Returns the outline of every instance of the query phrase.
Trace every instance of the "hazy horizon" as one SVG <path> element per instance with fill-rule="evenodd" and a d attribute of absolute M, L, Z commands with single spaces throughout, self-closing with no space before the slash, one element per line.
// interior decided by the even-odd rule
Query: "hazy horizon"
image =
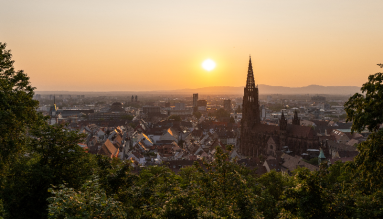
<path fill-rule="evenodd" d="M 383 31 L 381 27 L 383 1 L 375 0 L 361 2 L 348 0 L 330 1 L 279 0 L 273 1 L 217 1 L 175 1 L 171 0 L 123 1 L 78 0 L 78 1 L 19 0 L 0 3 L 0 42 L 5 42 L 12 52 L 16 70 L 24 70 L 30 77 L 33 86 L 42 91 L 66 90 L 79 91 L 91 91 L 134 90 L 139 91 L 173 90 L 186 88 L 191 89 L 215 86 L 227 86 L 240 87 L 245 86 L 249 54 L 252 58 L 256 83 L 274 86 L 301 87 L 319 83 L 324 86 L 360 86 L 367 81 L 368 76 L 381 70 L 376 64 L 382 62 L 383 52 Z M 200 67 L 205 59 L 213 59 L 216 63 L 216 68 L 209 72 Z"/>
<path fill-rule="evenodd" d="M 169 88 L 169 89 L 149 90 L 137 90 L 139 89 L 131 90 L 102 90 L 104 91 L 96 90 L 82 90 L 84 91 L 78 90 L 40 90 L 36 87 L 35 91 L 40 92 L 128 92 L 132 91 L 141 92 L 147 92 L 166 91 L 185 90 L 194 90 L 208 88 L 228 87 L 229 88 L 245 88 L 245 84 L 244 86 L 211 86 L 205 87 L 187 88 L 183 88 L 175 89 Z M 262 84 L 258 84 L 260 85 L 274 87 L 294 88 L 303 88 L 313 86 L 333 87 L 356 87 L 360 88 L 362 86 L 346 86 L 348 85 L 340 86 L 334 85 L 328 86 L 322 85 L 312 84 L 305 86 L 294 87 L 286 86 L 277 86 Z"/>

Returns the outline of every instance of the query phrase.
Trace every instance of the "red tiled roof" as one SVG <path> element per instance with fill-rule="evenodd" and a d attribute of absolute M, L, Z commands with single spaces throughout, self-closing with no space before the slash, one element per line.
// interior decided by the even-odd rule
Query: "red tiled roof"
<path fill-rule="evenodd" d="M 117 157 L 118 155 L 119 149 L 118 149 L 111 143 L 109 139 L 107 139 L 98 152 L 98 154 L 104 155 L 112 157 Z"/>

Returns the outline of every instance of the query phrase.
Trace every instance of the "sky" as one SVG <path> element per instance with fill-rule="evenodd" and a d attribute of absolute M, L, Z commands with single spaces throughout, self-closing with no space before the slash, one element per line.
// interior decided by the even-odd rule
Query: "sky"
<path fill-rule="evenodd" d="M 7 49 L 11 49 L 15 63 L 15 68 L 24 70 L 28 75 L 33 86 L 39 91 L 134 91 L 167 90 L 216 86 L 245 86 L 249 55 L 251 55 L 256 83 L 278 86 L 299 87 L 314 84 L 328 86 L 360 86 L 367 81 L 369 75 L 383 70 L 376 65 L 383 62 L 383 1 L 379 0 L 358 1 L 354 0 L 288 0 L 152 0 L 11 0 L 0 0 L 0 42 L 7 43 Z M 205 70 L 200 66 L 205 59 L 215 60 L 216 68 L 210 72 Z"/>

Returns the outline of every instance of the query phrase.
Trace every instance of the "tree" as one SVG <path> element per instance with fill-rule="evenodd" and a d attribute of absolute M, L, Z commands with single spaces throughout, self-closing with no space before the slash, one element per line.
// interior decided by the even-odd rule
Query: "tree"
<path fill-rule="evenodd" d="M 317 164 L 318 166 L 318 159 L 319 158 L 315 157 L 309 160 L 303 160 L 308 163 L 316 166 Z"/>
<path fill-rule="evenodd" d="M 47 215 L 47 208 L 48 204 L 47 199 L 50 195 L 47 190 L 53 185 L 57 185 L 65 183 L 72 188 L 78 189 L 91 177 L 96 169 L 96 164 L 92 158 L 93 155 L 86 153 L 84 149 L 77 144 L 83 141 L 84 136 L 80 136 L 76 131 L 66 131 L 63 125 L 51 126 L 46 124 L 37 128 L 30 130 L 30 138 L 27 147 L 26 154 L 19 154 L 17 161 L 10 166 L 6 179 L 4 187 L 0 191 L 0 195 L 4 202 L 4 208 L 9 214 L 11 218 L 45 218 Z"/>
<path fill-rule="evenodd" d="M 362 93 L 366 93 L 365 96 L 356 92 L 345 104 L 345 110 L 347 114 L 347 121 L 353 121 L 352 127 L 352 131 L 362 132 L 366 128 L 370 131 L 378 131 L 379 127 L 383 122 L 383 115 L 382 111 L 383 107 L 383 73 L 377 73 L 368 77 L 368 82 L 364 84 L 361 89 Z"/>
<path fill-rule="evenodd" d="M 228 117 L 226 118 L 230 117 L 230 113 L 225 110 L 226 109 L 221 108 L 217 110 L 214 114 L 218 119 Z"/>
<path fill-rule="evenodd" d="M 260 198 L 257 203 L 257 210 L 263 213 L 264 218 L 277 218 L 277 216 L 281 210 L 280 206 L 278 206 L 278 202 L 280 202 L 282 198 L 283 192 L 288 188 L 293 186 L 292 180 L 287 176 L 274 170 L 264 174 L 259 177 L 256 181 L 256 186 L 255 192 Z"/>
<path fill-rule="evenodd" d="M 192 114 L 199 120 L 202 115 L 201 112 L 197 111 Z"/>
<path fill-rule="evenodd" d="M 106 195 L 105 191 L 100 185 L 96 177 L 95 179 L 87 181 L 82 187 L 79 192 L 72 188 L 68 188 L 65 184 L 49 189 L 53 196 L 48 199 L 49 203 L 48 210 L 48 218 L 87 218 L 91 219 L 96 218 L 125 218 L 128 217 L 121 203 Z"/>
<path fill-rule="evenodd" d="M 180 174 L 183 178 L 183 184 L 188 185 L 189 186 L 185 186 L 186 192 L 191 201 L 195 201 L 197 203 L 198 215 L 203 218 L 258 218 L 260 215 L 256 208 L 257 198 L 253 191 L 254 179 L 250 171 L 244 167 L 232 162 L 228 161 L 229 157 L 229 153 L 225 153 L 221 147 L 217 146 L 213 162 L 204 162 L 202 167 L 197 161 L 194 165 L 192 171 L 188 170 Z M 226 149 L 229 152 L 234 148 L 231 146 L 227 146 Z"/>
<path fill-rule="evenodd" d="M 181 121 L 181 117 L 178 115 L 171 115 L 169 118 L 170 121 L 172 119 L 176 121 Z"/>
<path fill-rule="evenodd" d="M 358 93 L 354 94 L 345 104 L 345 108 L 347 115 L 347 121 L 353 121 L 352 127 L 352 131 L 362 132 L 366 128 L 373 133 L 369 135 L 368 140 L 361 143 L 357 146 L 359 154 L 355 159 L 355 162 L 349 164 L 350 171 L 354 171 L 355 175 L 356 184 L 360 190 L 361 189 L 368 194 L 371 194 L 383 188 L 383 130 L 379 130 L 379 126 L 383 123 L 383 73 L 377 73 L 368 77 L 369 81 L 363 85 L 361 89 L 362 93 L 366 93 L 365 96 Z"/>
<path fill-rule="evenodd" d="M 120 118 L 131 121 L 134 117 L 131 115 L 125 115 Z"/>
<path fill-rule="evenodd" d="M 8 164 L 16 159 L 18 154 L 23 150 L 27 139 L 27 131 L 31 126 L 40 124 L 43 120 L 42 115 L 37 113 L 38 101 L 32 99 L 33 97 L 35 88 L 30 85 L 29 78 L 22 70 L 16 71 L 13 66 L 14 62 L 12 59 L 11 51 L 6 49 L 6 44 L 0 42 L 0 146 L 0 179 L 4 179 L 4 172 L 6 169 Z"/>

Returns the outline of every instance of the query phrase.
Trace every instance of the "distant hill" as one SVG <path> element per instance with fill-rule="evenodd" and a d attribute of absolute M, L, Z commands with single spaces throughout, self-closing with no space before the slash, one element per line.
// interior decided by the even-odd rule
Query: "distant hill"
<path fill-rule="evenodd" d="M 354 93 L 360 92 L 360 87 L 354 86 L 329 86 L 311 85 L 303 87 L 292 87 L 274 86 L 259 84 L 259 90 L 260 94 L 321 94 L 346 95 L 354 94 Z M 208 94 L 225 94 L 238 95 L 242 95 L 245 87 L 217 86 L 215 87 L 208 87 L 193 89 L 183 89 L 168 91 L 154 91 L 157 93 L 171 93 L 184 94 L 189 93 L 189 94 L 193 93 Z"/>
<path fill-rule="evenodd" d="M 118 91 L 102 92 L 98 91 L 92 92 L 70 91 L 36 91 L 36 93 L 41 94 L 64 94 L 64 95 L 68 94 L 103 95 L 107 95 L 148 94 L 171 94 L 190 95 L 193 93 L 205 94 L 206 95 L 212 94 L 221 95 L 225 94 L 230 95 L 243 95 L 244 87 L 218 86 L 208 87 L 193 89 L 162 90 L 150 91 Z M 273 86 L 268 85 L 260 84 L 259 89 L 260 94 L 308 94 L 313 95 L 317 94 L 340 95 L 348 95 L 360 92 L 360 87 L 354 86 L 331 86 L 311 85 L 303 87 L 295 87 Z"/>

